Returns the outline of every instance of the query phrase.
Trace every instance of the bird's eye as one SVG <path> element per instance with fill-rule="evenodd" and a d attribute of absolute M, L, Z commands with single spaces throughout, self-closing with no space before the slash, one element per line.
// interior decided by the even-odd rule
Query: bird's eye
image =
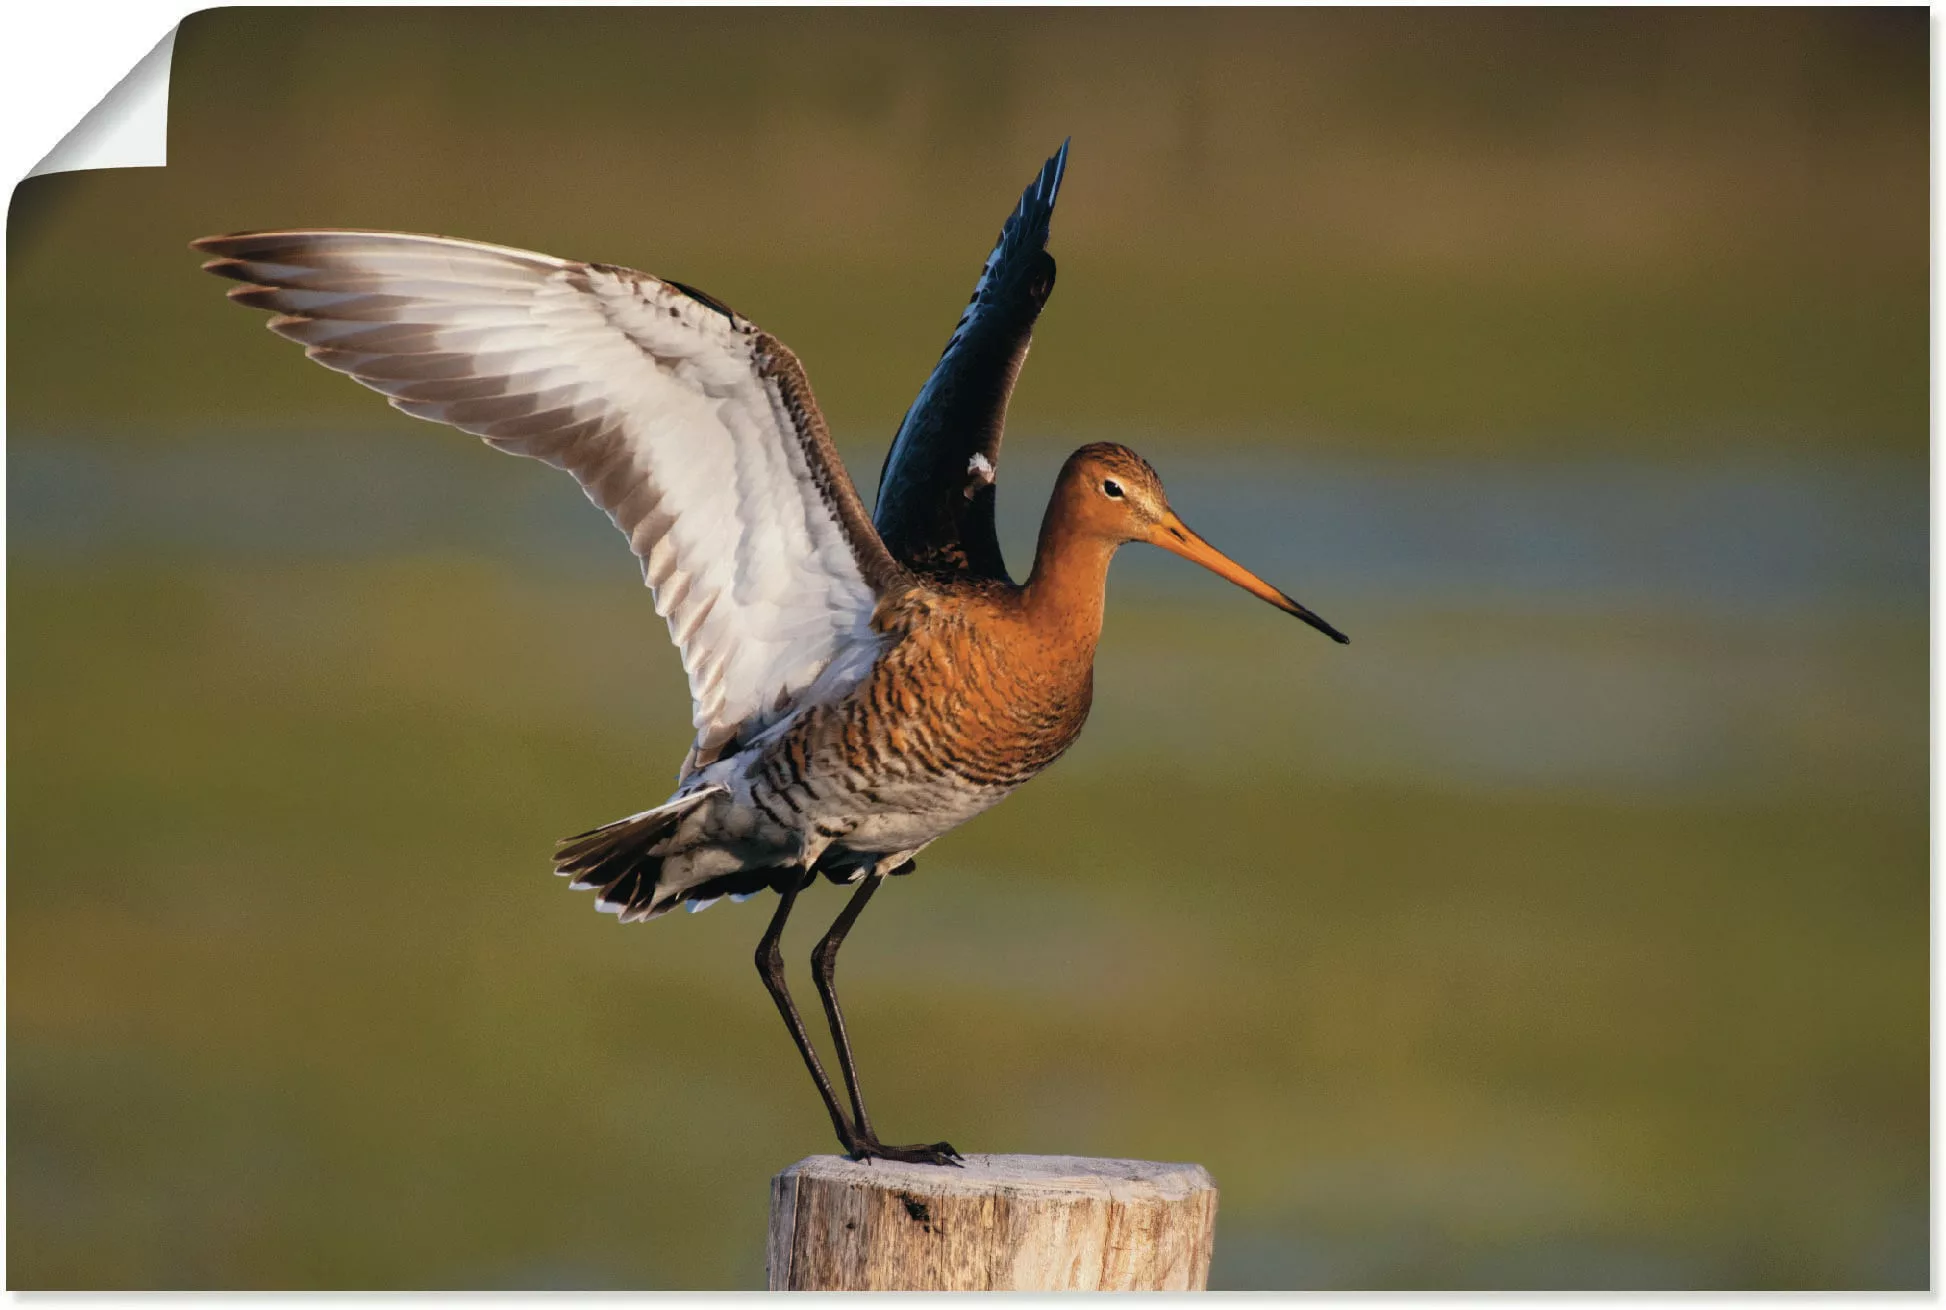
<path fill-rule="evenodd" d="M 1124 492 L 1120 484 L 1112 479 L 1103 481 L 1101 488 L 1104 494 L 1112 498 L 1123 498 Z"/>

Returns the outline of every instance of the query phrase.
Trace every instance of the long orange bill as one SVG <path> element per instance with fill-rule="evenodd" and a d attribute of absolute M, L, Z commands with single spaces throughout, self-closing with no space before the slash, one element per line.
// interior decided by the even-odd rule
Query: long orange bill
<path fill-rule="evenodd" d="M 1147 537 L 1150 542 L 1204 567 L 1278 608 L 1298 618 L 1341 644 L 1348 644 L 1349 639 L 1317 614 L 1233 561 L 1184 525 L 1172 512 Z"/>

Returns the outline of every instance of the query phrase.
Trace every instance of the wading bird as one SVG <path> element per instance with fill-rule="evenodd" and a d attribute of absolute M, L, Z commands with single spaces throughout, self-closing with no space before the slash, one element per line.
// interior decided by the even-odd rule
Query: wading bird
<path fill-rule="evenodd" d="M 891 445 L 870 517 L 834 448 L 799 361 L 783 344 L 705 292 L 636 271 L 444 237 L 351 230 L 264 231 L 199 239 L 208 271 L 243 283 L 230 298 L 276 315 L 267 326 L 417 417 L 441 422 L 569 472 L 626 536 L 676 644 L 690 685 L 696 735 L 667 802 L 560 843 L 555 866 L 626 924 L 773 889 L 781 898 L 757 949 L 757 967 L 815 1082 L 842 1145 L 851 1156 L 944 1164 L 959 1160 L 950 1144 L 881 1144 L 866 1110 L 833 980 L 838 947 L 886 876 L 911 872 L 916 854 L 1047 767 L 1076 739 L 1088 712 L 1109 560 L 1123 543 L 1146 541 L 1196 562 L 1343 643 L 1332 626 L 1208 545 L 1175 515 L 1153 468 L 1125 445 L 1098 442 L 1075 451 L 1058 475 L 1027 582 L 1011 582 L 994 532 L 995 477 L 1008 398 L 1056 274 L 1046 238 L 1068 157 L 1065 143 L 1021 197 L 986 262 L 967 308 Z M 821 874 L 857 889 L 812 954 L 812 969 L 840 1060 L 851 1113 L 839 1102 L 786 987 L 779 941 L 797 896 Z"/>

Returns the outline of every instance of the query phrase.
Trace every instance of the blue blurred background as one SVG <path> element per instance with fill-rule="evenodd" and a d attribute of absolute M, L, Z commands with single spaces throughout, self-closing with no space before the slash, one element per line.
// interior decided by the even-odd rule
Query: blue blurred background
<path fill-rule="evenodd" d="M 827 1143 L 828 1125 L 748 961 L 765 914 L 756 904 L 621 930 L 547 874 L 551 841 L 661 798 L 689 735 L 681 674 L 622 542 L 562 476 L 396 414 L 229 307 L 184 243 L 209 232 L 298 224 L 433 230 L 637 266 L 708 288 L 797 349 L 864 492 L 1018 190 L 1065 135 L 1075 150 L 1052 241 L 1061 277 L 1014 401 L 1002 477 L 1003 541 L 1022 575 L 1053 470 L 1074 444 L 1121 438 L 1151 457 L 1188 522 L 1353 635 L 1341 650 L 1176 559 L 1134 546 L 1117 562 L 1090 730 L 1060 765 L 888 888 L 846 949 L 847 1001 L 882 1127 L 967 1148 L 1198 1160 L 1223 1186 L 1215 1287 L 1925 1287 L 1928 1275 L 1928 50 L 1924 11 L 780 11 L 226 10 L 193 15 L 176 45 L 169 167 L 41 177 L 17 188 L 9 220 L 9 1284 L 14 1287 L 760 1287 L 766 1177 Z M 792 935 L 794 965 L 840 901 L 826 889 Z"/>

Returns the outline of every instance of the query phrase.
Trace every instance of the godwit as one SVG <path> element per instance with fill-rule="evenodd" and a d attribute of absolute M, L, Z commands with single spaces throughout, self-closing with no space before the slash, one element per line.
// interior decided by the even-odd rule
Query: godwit
<path fill-rule="evenodd" d="M 911 872 L 916 854 L 1047 767 L 1076 739 L 1088 712 L 1109 560 L 1123 543 L 1145 540 L 1199 563 L 1343 643 L 1335 628 L 1210 546 L 1173 513 L 1155 470 L 1125 445 L 1091 443 L 1065 461 L 1046 512 L 1031 576 L 1018 586 L 1006 574 L 994 527 L 995 477 L 1008 398 L 1056 274 L 1045 244 L 1068 153 L 1064 142 L 1008 217 L 967 308 L 887 453 L 875 515 L 867 517 L 793 352 L 717 299 L 684 284 L 630 270 L 444 237 L 351 230 L 280 230 L 201 238 L 210 272 L 245 283 L 230 298 L 277 314 L 267 326 L 417 417 L 439 421 L 570 472 L 627 537 L 688 673 L 696 735 L 666 803 L 561 842 L 554 864 L 625 923 L 773 889 L 781 895 L 755 959 L 849 1155 L 938 1164 L 959 1161 L 951 1145 L 885 1146 L 869 1119 L 833 982 L 838 947 L 886 876 Z M 858 888 L 814 950 L 811 963 L 845 1078 L 851 1113 L 840 1105 L 786 987 L 779 942 L 797 895 L 820 874 Z"/>

